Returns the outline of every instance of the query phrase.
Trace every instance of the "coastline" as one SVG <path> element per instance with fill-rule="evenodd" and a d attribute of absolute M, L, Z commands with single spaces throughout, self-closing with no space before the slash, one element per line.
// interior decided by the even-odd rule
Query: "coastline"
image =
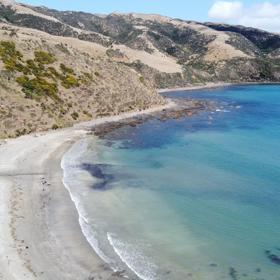
<path fill-rule="evenodd" d="M 0 244 L 0 279 L 6 280 L 45 279 L 59 280 L 64 279 L 110 279 L 114 280 L 125 279 L 120 272 L 114 272 L 108 265 L 103 262 L 90 245 L 83 234 L 80 226 L 78 213 L 67 189 L 63 184 L 63 171 L 61 167 L 61 160 L 66 151 L 77 141 L 87 135 L 89 128 L 109 122 L 116 122 L 127 118 L 159 111 L 170 108 L 175 105 L 171 100 L 166 105 L 154 107 L 144 111 L 126 113 L 116 116 L 98 119 L 69 128 L 24 136 L 14 139 L 5 140 L 0 143 L 0 229 L 1 233 Z"/>
<path fill-rule="evenodd" d="M 214 83 L 210 82 L 205 84 L 193 86 L 193 85 L 188 86 L 179 88 L 174 88 L 158 89 L 158 93 L 168 93 L 180 91 L 192 91 L 206 89 L 212 89 L 226 87 L 234 86 L 259 85 L 280 85 L 280 82 L 254 82 L 234 83 L 227 83 L 221 82 L 217 83 L 213 82 Z"/>
<path fill-rule="evenodd" d="M 147 110 L 130 112 L 119 115 L 97 119 L 89 122 L 81 123 L 69 128 L 24 136 L 14 139 L 0 141 L 0 230 L 1 234 L 0 241 L 0 280 L 14 280 L 19 279 L 23 280 L 46 279 L 59 280 L 63 279 L 78 280 L 108 279 L 115 280 L 125 279 L 122 272 L 115 272 L 98 256 L 84 236 L 79 221 L 79 215 L 67 189 L 63 184 L 63 171 L 61 167 L 61 161 L 63 156 L 75 142 L 86 136 L 92 128 L 106 123 L 117 122 L 129 118 L 161 111 L 175 107 L 177 103 L 167 99 L 167 105 L 153 107 Z M 189 90 L 213 88 L 236 85 L 242 85 L 221 83 L 180 89 L 170 89 L 163 92 L 183 90 Z"/>

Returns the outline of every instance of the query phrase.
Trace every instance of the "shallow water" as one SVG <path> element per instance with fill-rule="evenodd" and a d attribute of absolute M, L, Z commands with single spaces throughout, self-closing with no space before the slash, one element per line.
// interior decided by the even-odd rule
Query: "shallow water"
<path fill-rule="evenodd" d="M 143 279 L 194 279 L 210 280 L 229 279 L 255 279 L 276 280 L 280 279 L 280 107 L 280 85 L 255 86 L 239 86 L 209 90 L 171 93 L 169 96 L 180 99 L 193 97 L 212 100 L 218 102 L 218 109 L 212 112 L 202 112 L 197 115 L 176 120 L 161 121 L 151 120 L 136 127 L 125 127 L 115 131 L 102 140 L 90 137 L 75 144 L 65 156 L 62 163 L 64 170 L 64 183 L 70 191 L 80 213 L 80 222 L 84 232 L 91 244 L 101 257 L 115 269 L 125 270 L 130 280 L 136 275 Z"/>

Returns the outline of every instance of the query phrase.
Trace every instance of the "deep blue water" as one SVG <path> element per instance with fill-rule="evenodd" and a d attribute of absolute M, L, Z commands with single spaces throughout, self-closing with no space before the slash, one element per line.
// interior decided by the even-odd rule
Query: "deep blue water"
<path fill-rule="evenodd" d="M 132 280 L 131 270 L 143 279 L 201 279 L 210 280 L 229 279 L 280 280 L 280 274 L 280 85 L 252 85 L 186 92 L 175 92 L 167 95 L 177 99 L 193 98 L 218 102 L 217 110 L 202 112 L 191 117 L 165 121 L 151 120 L 135 127 L 125 127 L 115 131 L 102 140 L 93 137 L 78 143 L 66 154 L 64 161 L 65 182 L 73 195 L 85 221 L 81 223 L 88 238 L 93 246 L 105 260 L 118 269 L 125 269 Z"/>

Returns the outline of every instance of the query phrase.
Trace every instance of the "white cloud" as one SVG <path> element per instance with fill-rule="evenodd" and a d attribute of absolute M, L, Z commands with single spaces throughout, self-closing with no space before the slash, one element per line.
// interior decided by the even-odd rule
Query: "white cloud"
<path fill-rule="evenodd" d="M 243 8 L 243 4 L 241 2 L 237 1 L 230 2 L 228 1 L 219 1 L 215 3 L 214 3 L 212 7 L 210 8 L 209 13 L 208 12 L 210 18 L 213 18 L 227 20 L 238 18 L 242 12 Z"/>
<path fill-rule="evenodd" d="M 221 20 L 227 22 L 239 24 L 247 26 L 259 28 L 267 30 L 274 32 L 280 32 L 280 4 L 274 4 L 270 2 L 264 2 L 259 4 L 248 6 L 244 6 L 242 2 L 230 1 L 226 2 L 222 1 L 218 1 L 211 7 L 208 13 L 210 18 L 217 20 Z"/>

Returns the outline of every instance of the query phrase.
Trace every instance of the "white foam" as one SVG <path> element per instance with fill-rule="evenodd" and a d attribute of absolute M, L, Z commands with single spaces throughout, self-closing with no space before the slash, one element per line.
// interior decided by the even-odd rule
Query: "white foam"
<path fill-rule="evenodd" d="M 110 258 L 106 256 L 100 248 L 99 243 L 96 237 L 95 238 L 96 234 L 90 226 L 88 222 L 87 216 L 83 208 L 81 203 L 78 198 L 73 195 L 69 187 L 65 181 L 63 178 L 63 183 L 65 187 L 68 191 L 73 202 L 77 210 L 79 217 L 79 223 L 83 234 L 86 238 L 88 242 L 94 250 L 100 257 L 102 260 L 109 264 L 113 263 L 112 262 Z"/>
<path fill-rule="evenodd" d="M 223 109 L 216 109 L 216 112 L 225 112 L 226 113 L 231 111 L 224 109 Z"/>
<path fill-rule="evenodd" d="M 118 239 L 111 233 L 107 233 L 107 237 L 109 242 L 113 248 L 115 252 L 126 265 L 128 267 L 142 280 L 155 280 L 160 279 L 157 277 L 156 270 L 159 268 L 147 258 L 135 244 L 131 245 L 132 244 L 125 243 Z"/>
<path fill-rule="evenodd" d="M 73 202 L 77 210 L 79 217 L 79 223 L 83 234 L 90 245 L 103 261 L 110 265 L 111 268 L 115 271 L 119 271 L 123 269 L 118 264 L 110 254 L 111 258 L 101 249 L 97 236 L 97 232 L 95 232 L 93 226 L 90 224 L 87 213 L 83 206 L 83 204 L 78 194 L 71 190 L 70 184 L 66 182 L 71 178 L 73 170 L 81 163 L 81 157 L 87 150 L 89 142 L 85 139 L 83 139 L 73 145 L 69 151 L 63 156 L 61 163 L 61 167 L 63 170 L 63 184 L 68 191 Z M 108 241 L 113 250 L 112 251 L 120 261 L 142 280 L 157 280 L 156 273 L 157 266 L 147 259 L 136 246 L 126 244 L 113 237 L 113 234 L 108 233 L 107 236 Z"/>
<path fill-rule="evenodd" d="M 76 151 L 78 146 L 80 151 L 79 154 L 87 147 L 85 140 L 82 140 L 72 146 L 72 147 L 63 157 L 61 163 L 61 167 L 63 170 L 63 183 L 65 187 L 68 191 L 73 202 L 77 210 L 79 217 L 79 223 L 83 234 L 90 245 L 103 261 L 109 264 L 113 263 L 111 259 L 107 256 L 104 253 L 100 248 L 99 243 L 96 237 L 95 238 L 96 234 L 88 223 L 87 214 L 83 206 L 78 197 L 73 194 L 67 182 L 67 167 L 76 164 L 78 160 Z"/>

